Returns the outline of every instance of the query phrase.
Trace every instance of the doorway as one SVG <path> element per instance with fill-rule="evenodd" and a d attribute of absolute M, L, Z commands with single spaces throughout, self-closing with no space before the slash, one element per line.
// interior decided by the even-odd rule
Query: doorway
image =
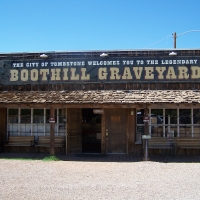
<path fill-rule="evenodd" d="M 82 153 L 101 153 L 101 115 L 99 114 L 95 114 L 93 113 L 93 109 L 87 108 L 86 109 L 82 109 Z"/>

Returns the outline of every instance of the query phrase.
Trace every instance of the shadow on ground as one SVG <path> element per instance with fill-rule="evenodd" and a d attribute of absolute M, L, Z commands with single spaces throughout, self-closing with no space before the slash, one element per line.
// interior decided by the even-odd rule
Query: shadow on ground
<path fill-rule="evenodd" d="M 89 162 L 139 162 L 143 161 L 143 156 L 141 155 L 133 156 L 135 155 L 117 154 L 108 154 L 104 155 L 100 154 L 82 154 L 70 155 L 56 154 L 56 156 L 59 160 L 64 161 L 68 161 Z M 165 155 L 149 155 L 149 160 L 154 162 L 173 163 L 200 163 L 200 155 L 177 155 L 173 156 Z M 47 153 L 31 153 L 33 154 L 27 153 L 0 153 L 0 159 L 14 159 L 35 160 L 43 160 L 48 157 L 51 156 Z"/>

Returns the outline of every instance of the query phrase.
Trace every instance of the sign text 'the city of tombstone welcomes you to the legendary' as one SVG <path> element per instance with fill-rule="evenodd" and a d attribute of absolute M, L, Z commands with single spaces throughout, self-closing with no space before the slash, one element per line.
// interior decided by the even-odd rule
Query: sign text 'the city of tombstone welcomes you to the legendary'
<path fill-rule="evenodd" d="M 1 83 L 17 84 L 16 83 L 22 84 L 29 83 L 38 83 L 42 84 L 45 83 L 68 82 L 82 82 L 87 81 L 85 82 L 122 81 L 140 82 L 145 81 L 181 81 L 200 80 L 200 68 L 199 64 L 200 60 L 200 57 L 193 58 L 180 58 L 172 59 L 168 58 L 160 59 L 153 59 L 145 58 L 139 59 L 121 58 L 110 60 L 59 60 L 37 61 L 29 60 L 21 62 L 17 61 L 4 61 L 3 67 L 0 67 L 0 73 L 2 73 Z M 10 74 L 6 74 L 7 71 Z"/>

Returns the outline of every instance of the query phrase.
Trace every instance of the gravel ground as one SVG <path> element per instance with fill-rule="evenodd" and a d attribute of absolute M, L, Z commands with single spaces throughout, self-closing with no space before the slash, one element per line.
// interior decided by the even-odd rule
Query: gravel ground
<path fill-rule="evenodd" d="M 14 160 L 0 159 L 0 199 L 56 199 L 91 199 L 109 199 L 143 199 L 141 200 L 148 199 L 193 199 L 200 199 L 200 163 L 162 163 L 149 161 L 149 162 L 93 162 L 56 161 L 45 162 L 36 160 L 37 161 Z"/>

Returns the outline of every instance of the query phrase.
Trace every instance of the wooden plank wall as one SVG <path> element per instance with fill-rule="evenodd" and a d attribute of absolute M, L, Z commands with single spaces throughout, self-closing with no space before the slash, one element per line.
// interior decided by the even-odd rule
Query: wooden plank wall
<path fill-rule="evenodd" d="M 4 147 L 4 143 L 6 135 L 6 130 L 7 114 L 7 109 L 5 108 L 0 108 L 0 149 L 2 150 Z"/>
<path fill-rule="evenodd" d="M 136 149 L 135 145 L 136 129 L 136 113 L 137 115 L 136 109 L 127 109 L 127 120 L 128 118 L 127 123 L 127 142 L 128 146 L 127 144 L 128 150 L 127 148 L 127 153 L 130 154 L 134 153 L 135 147 Z"/>
<path fill-rule="evenodd" d="M 106 109 L 106 123 L 105 125 L 106 131 L 108 134 L 108 136 L 106 140 L 106 145 L 107 153 L 128 153 L 126 152 L 127 150 L 127 109 L 119 109 L 115 108 L 117 109 Z"/>
<path fill-rule="evenodd" d="M 81 153 L 82 151 L 82 109 L 78 108 L 79 109 L 74 108 L 70 108 L 68 109 L 67 110 L 67 146 L 67 152 L 65 153 L 69 154 L 76 153 Z"/>
<path fill-rule="evenodd" d="M 91 90 L 200 90 L 200 84 L 198 83 L 169 83 L 155 82 L 157 83 L 100 83 L 91 83 L 85 84 L 81 83 L 71 84 L 57 84 L 29 85 L 0 85 L 0 91 L 61 91 L 66 90 L 64 91 L 82 90 L 86 91 Z"/>

